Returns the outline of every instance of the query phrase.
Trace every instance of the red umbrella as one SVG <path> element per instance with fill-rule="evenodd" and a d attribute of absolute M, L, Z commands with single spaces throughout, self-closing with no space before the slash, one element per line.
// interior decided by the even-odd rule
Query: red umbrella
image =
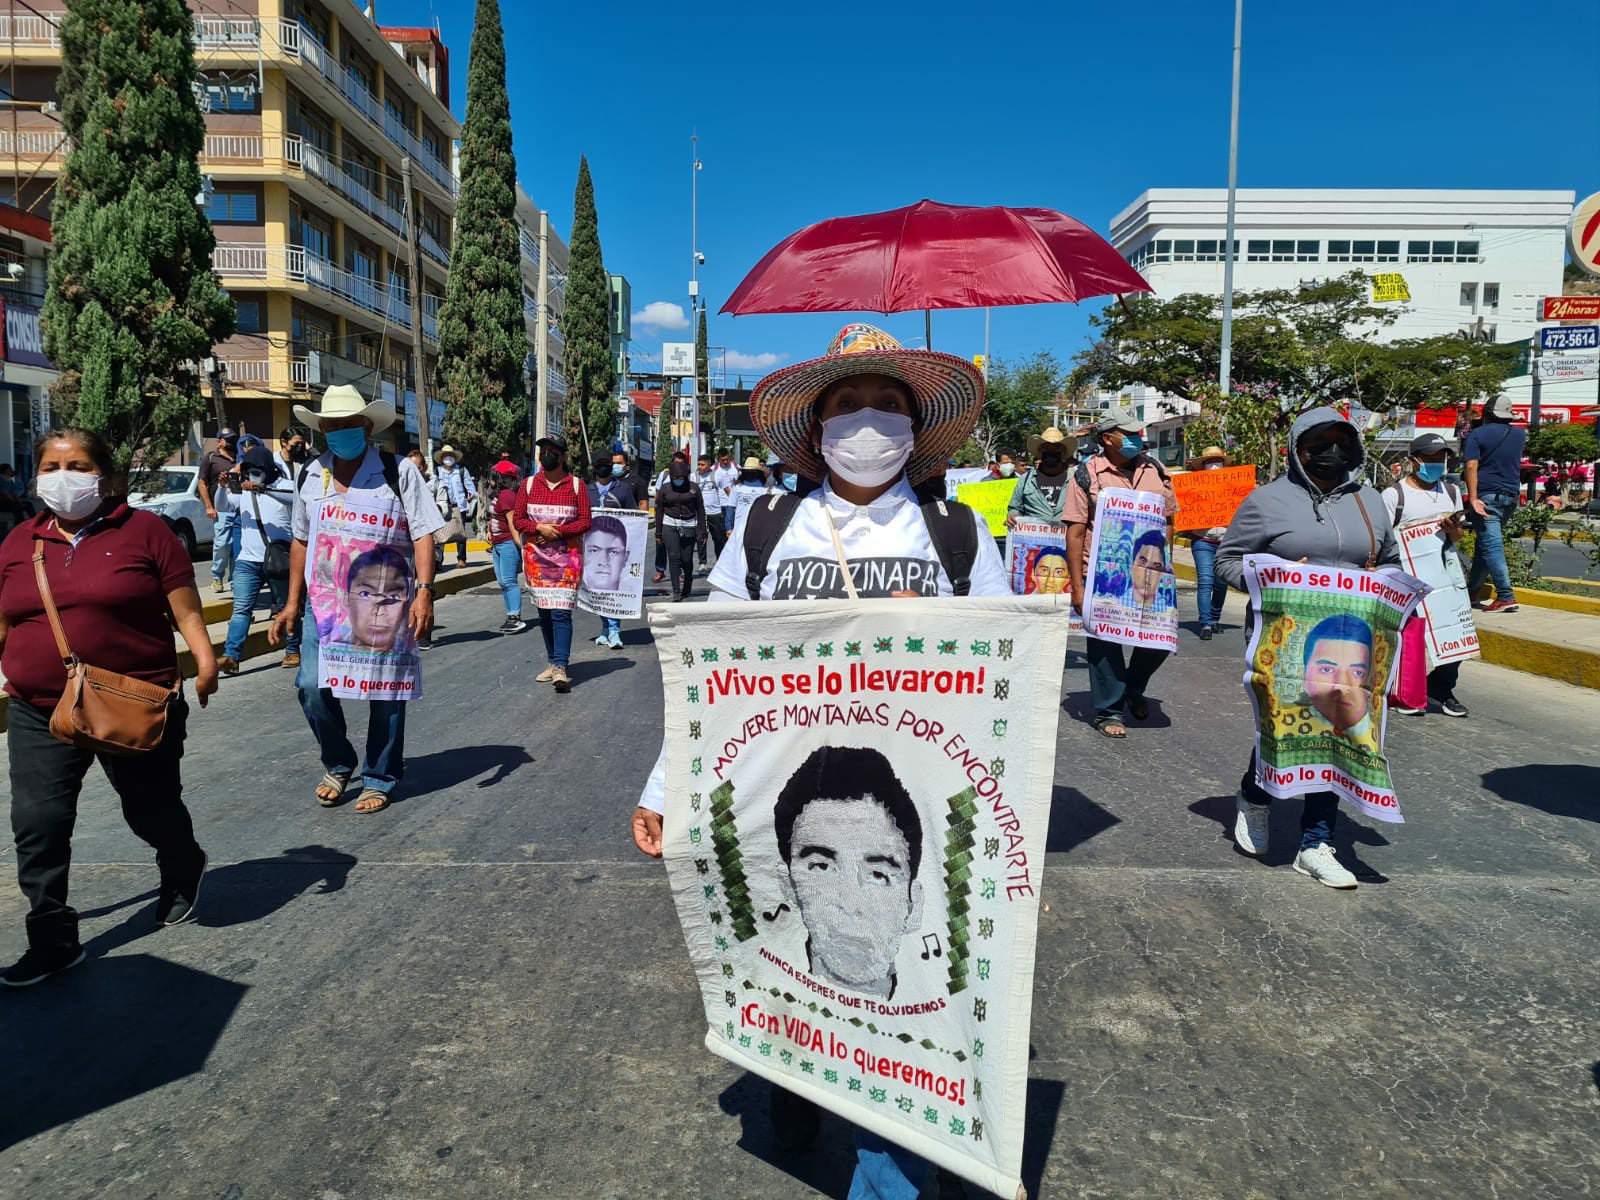
<path fill-rule="evenodd" d="M 878 213 L 825 220 L 794 233 L 771 250 L 736 288 L 720 312 L 733 314 L 830 311 L 902 311 L 1069 302 L 1096 296 L 1153 290 L 1104 238 L 1074 219 L 1051 209 L 955 206 L 924 200 L 909 207 Z"/>

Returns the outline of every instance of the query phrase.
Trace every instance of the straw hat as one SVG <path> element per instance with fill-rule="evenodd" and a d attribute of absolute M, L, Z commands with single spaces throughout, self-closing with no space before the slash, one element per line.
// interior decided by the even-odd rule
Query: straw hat
<path fill-rule="evenodd" d="M 433 454 L 433 461 L 437 464 L 442 464 L 442 460 L 446 456 L 454 457 L 459 459 L 459 453 L 453 445 L 445 443 Z"/>
<path fill-rule="evenodd" d="M 393 404 L 386 400 L 365 401 L 359 391 L 352 385 L 336 385 L 325 390 L 319 410 L 314 410 L 304 405 L 293 405 L 293 412 L 297 420 L 308 427 L 321 431 L 323 419 L 338 419 L 358 416 L 370 421 L 374 434 L 394 423 L 397 415 Z"/>
<path fill-rule="evenodd" d="M 1224 449 L 1214 444 L 1206 447 L 1196 456 L 1189 459 L 1186 465 L 1189 470 L 1201 469 L 1208 461 L 1219 460 L 1226 463 L 1228 456 Z"/>
<path fill-rule="evenodd" d="M 1052 447 L 1060 449 L 1064 457 L 1073 453 L 1076 448 L 1076 439 L 1070 439 L 1057 427 L 1049 427 L 1041 433 L 1030 436 L 1027 443 L 1027 452 L 1030 459 L 1037 459 L 1044 447 Z"/>
<path fill-rule="evenodd" d="M 759 381 L 749 400 L 750 415 L 761 440 L 800 475 L 819 482 L 828 471 L 811 438 L 814 404 L 827 388 L 841 379 L 857 374 L 880 374 L 903 382 L 913 392 L 920 417 L 915 444 L 904 474 L 913 486 L 944 468 L 948 460 L 969 438 L 983 406 L 984 388 L 981 373 L 973 363 L 948 353 L 905 349 L 887 333 L 866 324 L 852 324 L 835 336 L 823 357 L 778 370 Z"/>
<path fill-rule="evenodd" d="M 759 459 L 754 456 L 748 456 L 743 460 L 742 470 L 759 470 L 763 469 L 763 465 Z"/>

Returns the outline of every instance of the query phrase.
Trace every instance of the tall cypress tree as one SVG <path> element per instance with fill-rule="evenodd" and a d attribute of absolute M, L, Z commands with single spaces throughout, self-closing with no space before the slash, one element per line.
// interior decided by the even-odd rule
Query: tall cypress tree
<path fill-rule="evenodd" d="M 506 82 L 505 53 L 498 0 L 478 0 L 469 62 L 466 109 L 461 140 L 461 185 L 446 296 L 438 317 L 440 390 L 446 405 L 444 435 L 479 472 L 517 445 L 526 425 L 523 366 L 529 348 L 524 318 L 518 223 L 516 217 L 516 171 Z"/>
<path fill-rule="evenodd" d="M 158 466 L 182 445 L 192 423 L 206 411 L 195 364 L 235 330 L 236 311 L 211 270 L 215 241 L 207 216 L 194 200 L 203 185 L 197 161 L 206 129 L 194 94 L 197 79 L 191 15 L 181 0 L 71 0 L 61 21 L 63 64 L 58 86 L 69 151 L 52 205 L 53 250 L 43 314 L 46 352 L 63 372 L 50 397 L 60 417 L 99 432 L 112 445 L 119 471 Z"/>
<path fill-rule="evenodd" d="M 585 423 L 589 445 L 594 448 L 611 442 L 616 422 L 615 365 L 611 355 L 610 328 L 610 283 L 603 261 L 592 182 L 586 157 L 580 159 L 569 253 L 566 303 L 561 322 L 565 339 L 565 372 L 568 386 L 565 425 L 566 438 L 578 461 L 577 448 L 583 446 Z"/>
<path fill-rule="evenodd" d="M 705 305 L 701 303 L 698 315 L 696 342 L 696 392 L 699 403 L 699 418 L 703 423 L 709 416 L 713 425 L 713 446 L 716 442 L 715 431 L 719 428 L 720 410 L 714 408 L 709 383 L 709 359 L 707 329 L 707 315 Z M 698 428 L 694 432 L 693 444 L 698 444 Z"/>
<path fill-rule="evenodd" d="M 674 410 L 677 398 L 673 392 L 670 377 L 663 382 L 663 399 L 657 419 L 654 446 L 654 458 L 655 468 L 658 473 L 666 469 L 674 449 L 673 438 Z"/>

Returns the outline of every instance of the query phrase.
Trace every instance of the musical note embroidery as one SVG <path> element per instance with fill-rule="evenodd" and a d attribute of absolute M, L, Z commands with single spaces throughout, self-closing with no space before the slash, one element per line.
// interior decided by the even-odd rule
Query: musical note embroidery
<path fill-rule="evenodd" d="M 942 949 L 937 934 L 928 934 L 923 937 L 924 948 L 920 956 L 924 960 L 928 960 L 930 956 L 929 942 L 931 942 L 931 956 L 936 957 L 942 957 Z"/>

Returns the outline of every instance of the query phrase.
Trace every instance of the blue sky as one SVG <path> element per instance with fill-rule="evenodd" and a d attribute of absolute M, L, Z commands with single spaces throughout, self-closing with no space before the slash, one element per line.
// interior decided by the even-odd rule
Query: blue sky
<path fill-rule="evenodd" d="M 952 203 L 1053 206 L 1104 233 L 1112 216 L 1147 187 L 1225 185 L 1232 18 L 1231 0 L 1155 0 L 1143 4 L 903 2 L 833 8 L 757 2 L 530 4 L 503 1 L 518 170 L 523 183 L 565 234 L 580 153 L 590 157 L 607 268 L 629 277 L 637 311 L 654 301 L 685 306 L 689 271 L 691 131 L 699 133 L 701 286 L 711 305 L 710 342 L 727 347 L 751 384 L 767 365 L 818 355 L 848 314 L 717 317 L 716 309 L 760 256 L 790 232 L 823 217 L 897 207 L 926 197 Z M 1240 186 L 1501 187 L 1600 189 L 1600 4 L 1584 0 L 1349 0 L 1337 6 L 1246 0 L 1240 156 Z M 1064 361 L 1083 347 L 1091 303 L 993 310 L 991 354 L 1004 359 L 1048 348 Z M 383 24 L 432 24 L 437 14 L 452 57 L 454 107 L 462 110 L 474 4 L 467 0 L 379 0 Z M 935 313 L 933 346 L 966 355 L 982 351 L 982 313 Z M 634 325 L 635 360 L 693 332 Z M 908 341 L 922 338 L 921 313 L 868 318 Z"/>

